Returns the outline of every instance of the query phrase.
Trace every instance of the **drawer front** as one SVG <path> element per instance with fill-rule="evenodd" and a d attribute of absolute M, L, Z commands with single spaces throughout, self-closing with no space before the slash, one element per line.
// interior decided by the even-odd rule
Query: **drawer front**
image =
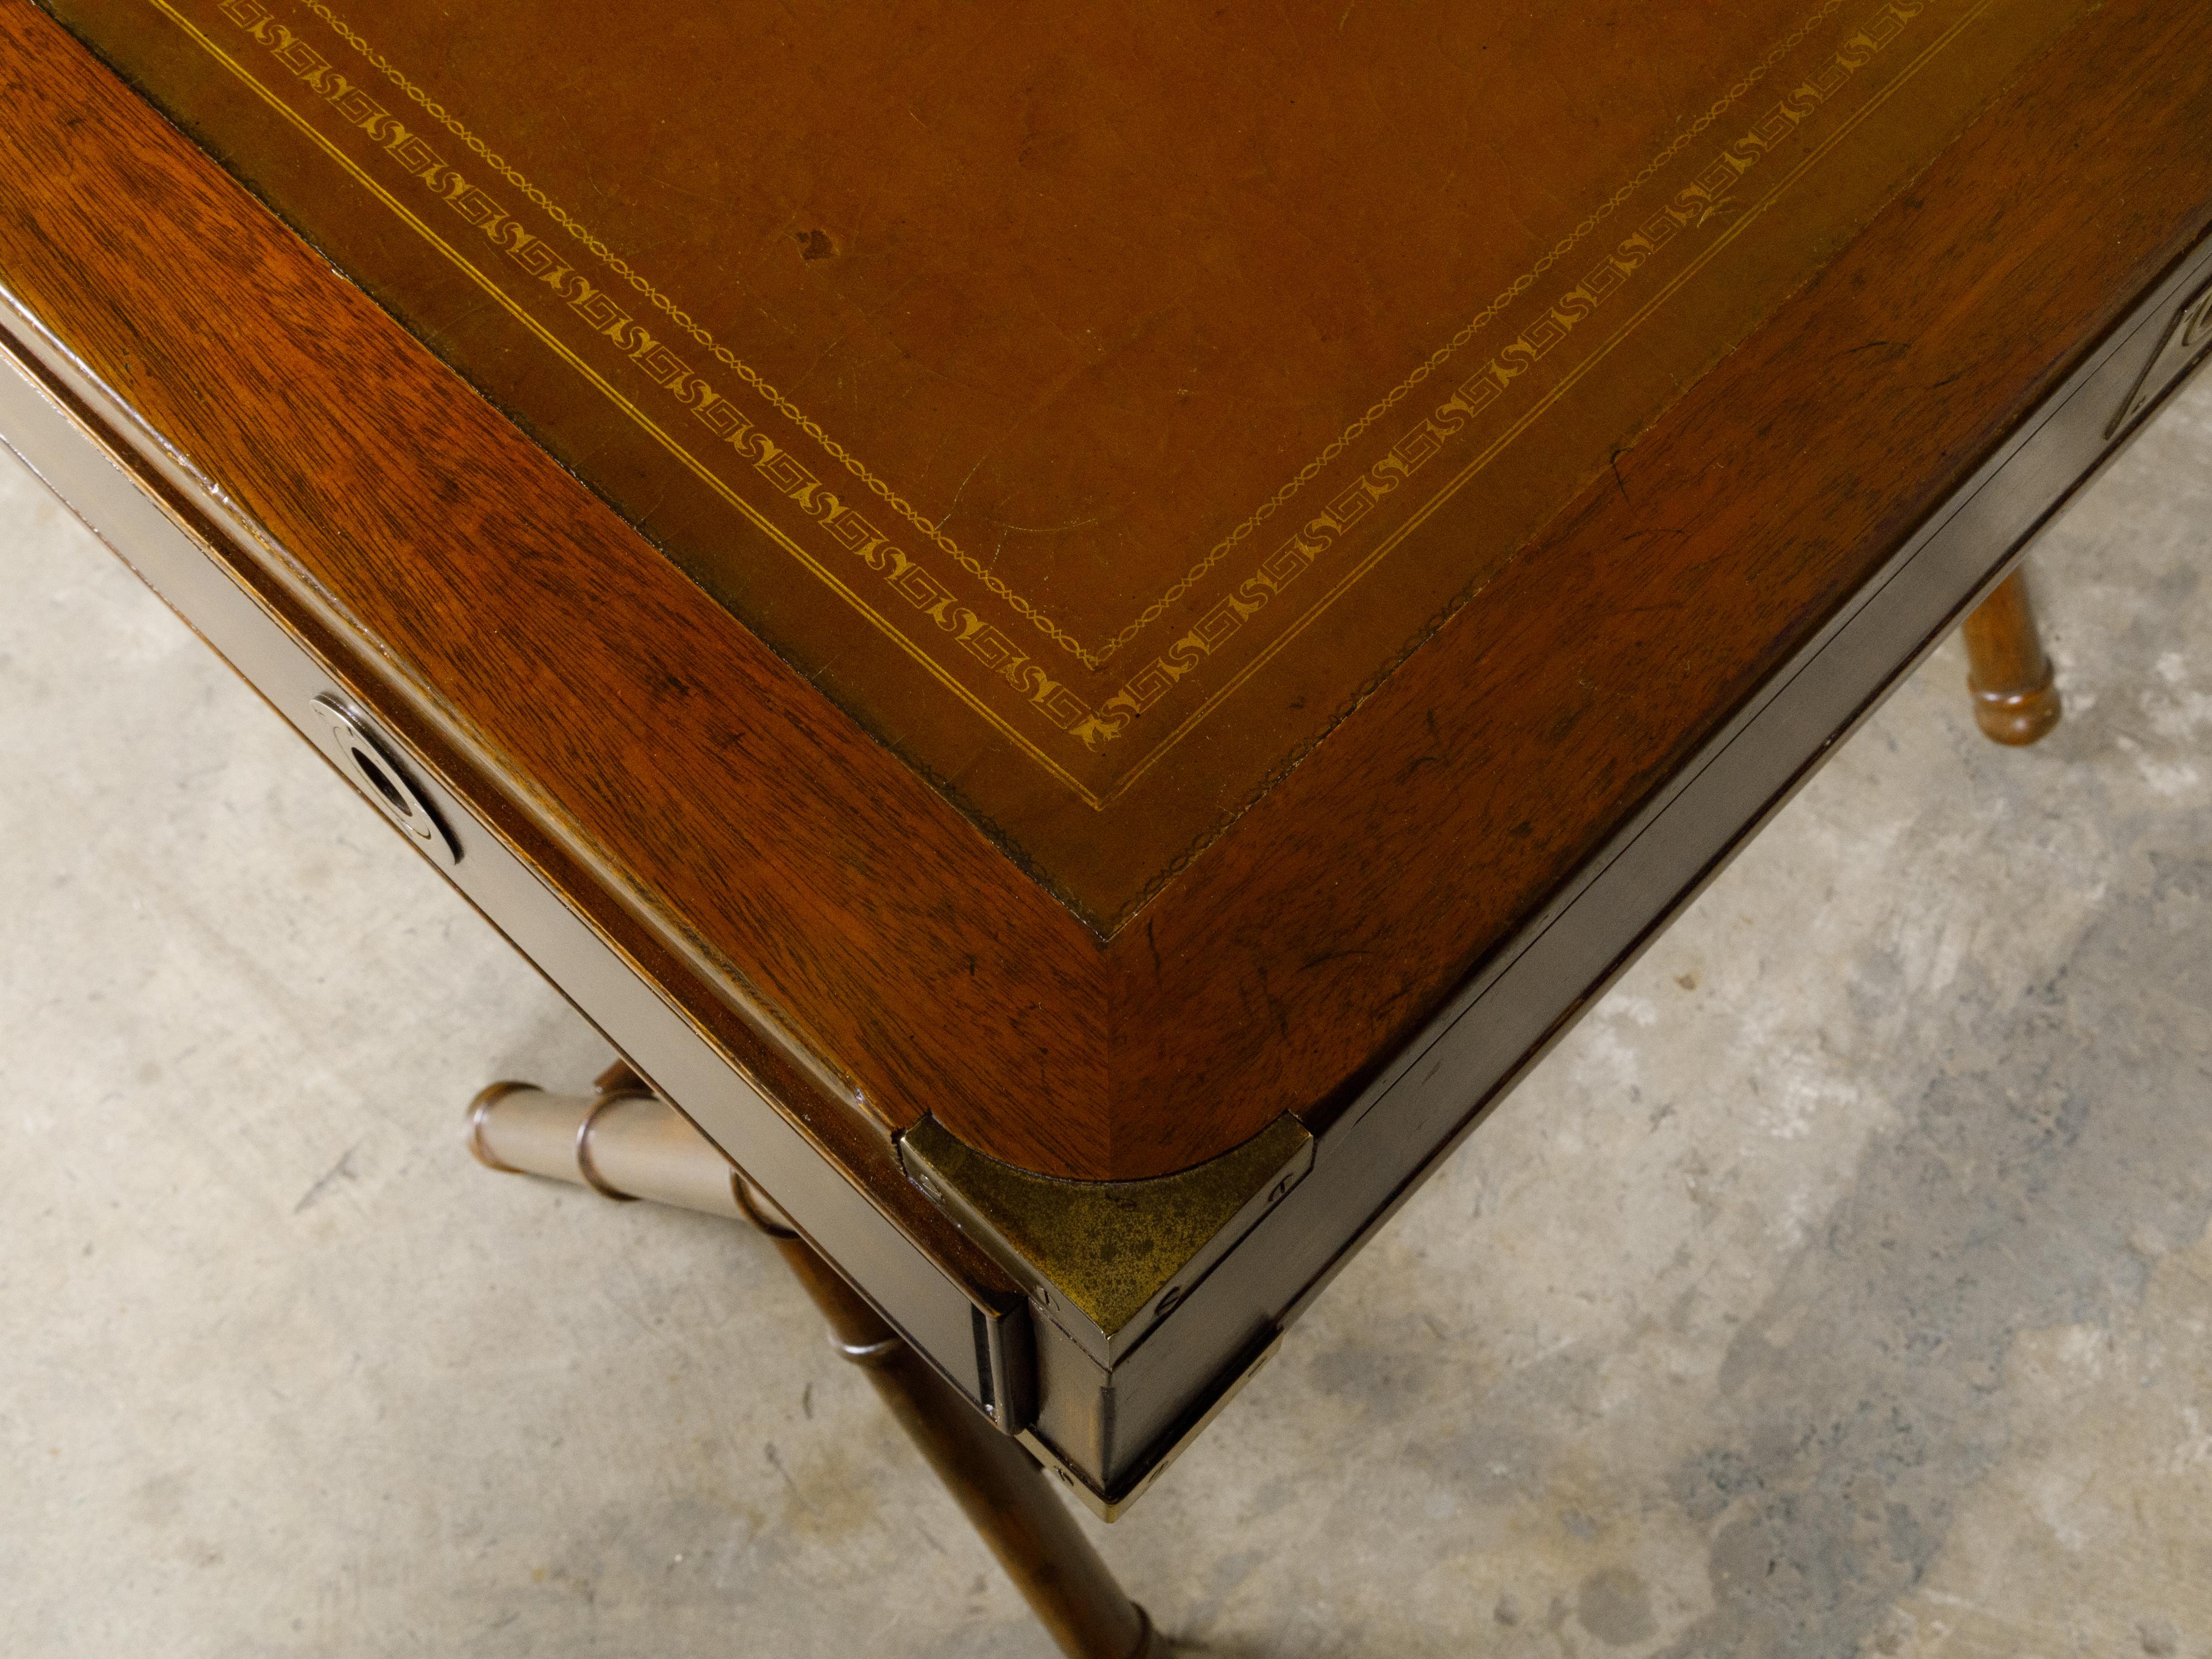
<path fill-rule="evenodd" d="M 698 1027 L 647 981 L 613 943 L 569 906 L 435 771 L 359 708 L 328 665 L 234 578 L 195 527 L 155 495 L 131 464 L 139 449 L 116 434 L 131 430 L 130 419 L 0 291 L 0 435 L 68 506 L 247 681 L 757 1182 L 957 1388 L 1011 1433 L 1022 1428 L 1034 1387 L 1027 1346 L 1027 1313 L 1018 1295 L 992 1301 L 974 1295 L 921 1250 L 738 1071 Z M 220 506 L 211 495 L 192 501 L 219 524 Z"/>

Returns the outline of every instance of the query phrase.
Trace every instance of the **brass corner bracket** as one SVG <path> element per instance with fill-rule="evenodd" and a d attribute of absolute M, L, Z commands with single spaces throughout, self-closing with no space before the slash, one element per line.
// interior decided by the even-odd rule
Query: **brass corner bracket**
<path fill-rule="evenodd" d="M 1287 1113 L 1246 1143 L 1192 1169 L 1166 1177 L 1086 1182 L 1022 1171 L 965 1146 L 932 1117 L 926 1117 L 899 1137 L 899 1154 L 908 1176 L 1027 1287 L 1035 1308 L 1107 1369 L 1119 1363 L 1312 1167 L 1313 1136 Z"/>

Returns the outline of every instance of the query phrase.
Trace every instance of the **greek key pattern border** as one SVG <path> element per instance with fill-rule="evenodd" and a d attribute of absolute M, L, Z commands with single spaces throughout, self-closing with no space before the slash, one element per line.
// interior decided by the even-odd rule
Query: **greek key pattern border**
<path fill-rule="evenodd" d="M 1212 548 L 1181 578 L 1102 646 L 1089 647 L 1012 588 L 860 459 L 580 222 L 571 216 L 335 13 L 325 0 L 299 0 L 364 60 L 745 383 L 1001 600 L 1091 669 L 1098 669 L 1187 594 L 1190 589 L 1370 428 L 1528 290 L 1740 100 L 1841 7 L 1844 0 L 1826 0 L 1765 54 L 1765 58 L 1449 339 L 1435 350 Z"/>
<path fill-rule="evenodd" d="M 706 428 L 706 436 L 731 449 L 825 536 L 963 648 L 987 674 L 1006 682 L 1038 717 L 1095 750 L 1109 736 L 1065 678 L 1053 676 L 833 490 L 822 479 L 618 304 L 611 290 L 585 277 L 553 243 L 528 231 L 502 204 L 477 185 L 293 29 L 275 21 L 264 0 L 223 0 L 219 9 L 343 121 L 366 136 L 403 176 L 416 180 L 529 278 L 533 279 Z M 320 131 L 197 28 L 167 0 L 149 0 L 415 228 L 691 471 L 860 611 L 915 662 L 1089 805 L 1103 805 L 1095 791 L 1006 719 L 838 574 L 799 544 L 652 416 L 627 397 Z"/>
<path fill-rule="evenodd" d="M 891 510 L 953 559 L 1012 609 L 1090 665 L 1095 665 L 1076 637 L 1061 629 L 973 556 L 862 461 L 651 281 L 561 206 L 340 18 L 324 0 L 299 0 L 364 60 L 524 197 L 648 301 L 677 326 L 856 477 Z"/>
<path fill-rule="evenodd" d="M 1117 735 L 1231 641 L 1245 625 L 1431 462 L 1465 449 L 1478 436 L 1479 425 L 1553 349 L 1601 314 L 1615 315 L 1670 244 L 1724 223 L 1741 224 L 1725 210 L 1741 184 L 1902 35 L 1936 0 L 1887 0 L 1826 59 L 1734 138 L 1717 147 L 1709 163 L 1668 203 L 1620 241 L 1522 331 L 1420 419 L 1402 428 L 1387 452 L 1346 485 L 1177 639 L 1101 704 L 1097 717 Z M 1426 380 L 1450 353 L 1442 349 L 1401 382 L 1399 398 Z M 1547 268 L 1601 221 L 1595 213 L 1547 256 Z M 1158 746 L 1121 780 L 1115 793 L 1127 789 L 1176 739 Z M 1485 462 L 1553 401 L 1546 398 L 1482 457 Z M 1415 512 L 1423 519 L 1470 476 L 1465 471 Z M 1841 2 L 1832 0 L 1793 38 L 1789 49 Z M 1363 429 L 1378 421 L 1386 406 L 1378 403 L 1363 418 Z M 1747 90 L 1779 58 L 1772 57 L 1759 75 L 1737 84 Z M 1741 95 L 1734 89 L 1715 109 L 1723 110 Z M 1493 306 L 1477 316 L 1478 325 L 1504 307 Z M 1200 709 L 1199 718 L 1218 703 L 1218 691 Z M 1453 343 L 1473 337 L 1473 324 Z"/>
<path fill-rule="evenodd" d="M 1481 447 L 1465 453 L 1458 471 L 1358 559 L 1291 624 L 1246 662 L 1118 780 L 1107 800 L 1123 795 L 1231 694 L 1315 621 L 1442 505 L 1535 422 L 1669 298 L 1762 216 L 1771 204 L 1998 0 L 1973 0 L 1901 70 L 1771 185 L 1758 202 L 1747 207 L 1725 193 L 1726 174 L 1742 179 L 1772 146 L 1735 141 L 1656 217 L 1622 245 L 1646 258 L 1685 231 L 1723 226 L 1692 260 L 1654 292 L 1607 337 Z M 1333 501 L 1312 541 L 1323 550 L 1349 521 L 1364 518 L 1376 499 L 1396 489 L 1413 470 L 1441 454 L 1468 419 L 1486 410 L 1596 307 L 1587 277 L 1407 434 L 1397 449 Z M 1893 0 L 1760 122 L 1767 133 L 1778 137 L 1776 118 L 1801 123 L 1838 93 L 1937 0 Z M 1218 638 L 1232 634 L 1247 610 L 1265 603 L 1268 588 L 1249 585 L 1215 607 L 1173 651 L 1188 662 L 1206 648 L 1199 630 L 1218 617 Z M 1284 550 L 1291 577 L 1310 566 L 1315 556 L 1293 537 Z M 1102 717 L 1125 718 L 1118 696 L 1102 708 Z M 1615 269 L 1621 282 L 1634 271 Z"/>
<path fill-rule="evenodd" d="M 822 532 L 959 645 L 994 679 L 1003 679 L 1043 720 L 1097 754 L 1228 645 L 1248 623 L 1415 475 L 1461 445 L 1516 382 L 1617 295 L 1677 238 L 1711 223 L 1736 185 L 1937 0 L 1891 0 L 1737 137 L 1716 149 L 1714 160 L 1425 416 L 1404 427 L 1381 454 L 1097 709 L 986 620 L 583 273 L 257 0 L 220 0 L 222 13 L 335 113 L 561 302 Z M 963 550 L 886 483 L 318 0 L 298 0 L 375 71 L 994 595 L 1096 669 L 1157 620 L 1362 437 L 1401 405 L 1786 60 L 1845 0 L 1826 0 L 1668 144 L 1098 650 L 1090 652 Z M 685 465 L 854 605 L 908 654 L 1094 809 L 1124 792 L 1375 561 L 1373 555 L 1146 755 L 1101 798 L 817 559 L 798 544 L 164 0 L 150 0 L 410 221 Z M 1415 522 L 1465 481 L 1466 472 L 1414 512 Z"/>
<path fill-rule="evenodd" d="M 1433 351 L 1219 541 L 1180 579 L 1085 661 L 1097 667 L 1160 616 L 1363 435 L 1524 295 L 1756 87 L 1843 5 L 1844 0 L 1827 0 L 1767 52 L 1764 58 L 1621 185 L 1449 338 Z"/>

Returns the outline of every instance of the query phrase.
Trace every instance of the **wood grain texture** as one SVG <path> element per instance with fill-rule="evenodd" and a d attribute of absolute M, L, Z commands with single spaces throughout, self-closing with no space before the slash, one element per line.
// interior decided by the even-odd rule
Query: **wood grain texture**
<path fill-rule="evenodd" d="M 1358 12 L 1306 0 L 1265 14 L 885 3 L 760 15 L 701 0 L 665 0 L 653 29 L 610 34 L 586 0 L 392 0 L 345 20 L 319 0 L 40 0 L 316 248 L 772 647 L 1103 931 L 1477 572 L 1494 571 L 1637 431 L 1824 264 L 2037 52 L 2095 0 L 1736 0 L 1686 9 L 1588 13 L 1486 0 Z M 1428 511 L 1447 492 L 1481 498 L 1440 535 Z"/>
<path fill-rule="evenodd" d="M 604 888 L 665 942 L 672 993 L 693 1005 L 710 975 L 746 988 L 860 1087 L 888 1124 L 931 1111 L 967 1143 L 1025 1168 L 1085 1179 L 1161 1175 L 1225 1151 L 1289 1109 L 1318 1125 L 1809 636 L 2212 219 L 2212 16 L 2197 7 L 2119 0 L 2080 22 L 1808 286 L 1694 385 L 1486 585 L 1444 607 L 1334 727 L 1192 853 L 1121 931 L 1103 941 L 370 303 L 24 0 L 0 0 L 0 278 L 270 534 L 269 569 L 328 609 L 386 716 L 459 738 L 465 759 L 561 853 L 563 881 Z"/>
<path fill-rule="evenodd" d="M 987 1305 L 1018 1306 L 1025 1294 L 996 1263 L 900 1175 L 894 1150 L 858 1114 L 824 1097 L 790 1061 L 717 997 L 693 968 L 628 909 L 612 901 L 589 872 L 549 836 L 433 723 L 403 704 L 393 704 L 385 716 L 388 727 L 404 739 L 414 758 L 449 793 L 472 801 L 489 829 L 539 878 L 571 898 L 593 930 L 639 973 L 688 1012 L 700 1034 L 763 1097 L 775 1103 L 819 1156 L 841 1169 L 922 1253 Z M 365 703 L 381 684 L 376 669 L 360 655 L 357 644 L 299 601 L 258 554 L 234 539 L 197 497 L 144 462 L 130 439 L 44 368 L 35 356 L 0 343 L 8 361 L 65 410 L 185 528 L 341 691 Z M 635 1078 L 625 1060 L 609 1072 Z"/>
<path fill-rule="evenodd" d="M 1364 1070 L 1399 1045 L 1834 611 L 2212 220 L 2212 12 L 2138 0 L 2106 7 L 2042 59 L 1831 268 L 1645 434 L 1547 531 L 1116 940 L 1115 1089 L 1130 1103 L 1194 1087 L 1238 1106 L 1222 1143 L 1289 1109 L 1319 1124 Z"/>
<path fill-rule="evenodd" d="M 896 1125 L 948 1100 L 982 1111 L 1050 1091 L 1069 1103 L 1058 1127 L 1077 1165 L 1097 1164 L 1103 1142 L 1082 1120 L 1103 1069 L 1096 946 L 1085 929 L 895 760 L 695 590 L 678 573 L 23 0 L 0 9 L 0 277 L 114 391 L 223 489 L 343 617 L 383 672 L 437 707 L 555 833 L 707 965 L 738 977 L 815 1048 L 856 1080 L 879 1116 Z"/>

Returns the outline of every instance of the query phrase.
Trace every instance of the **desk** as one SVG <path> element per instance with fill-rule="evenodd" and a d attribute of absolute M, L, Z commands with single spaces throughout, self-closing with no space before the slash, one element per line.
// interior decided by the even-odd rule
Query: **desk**
<path fill-rule="evenodd" d="M 681 1093 L 684 1093 L 684 1091 L 674 1091 L 681 1098 Z M 978 1371 L 978 1380 L 982 1377 L 982 1371 Z M 978 1307 L 983 1304 L 978 1303 Z"/>

